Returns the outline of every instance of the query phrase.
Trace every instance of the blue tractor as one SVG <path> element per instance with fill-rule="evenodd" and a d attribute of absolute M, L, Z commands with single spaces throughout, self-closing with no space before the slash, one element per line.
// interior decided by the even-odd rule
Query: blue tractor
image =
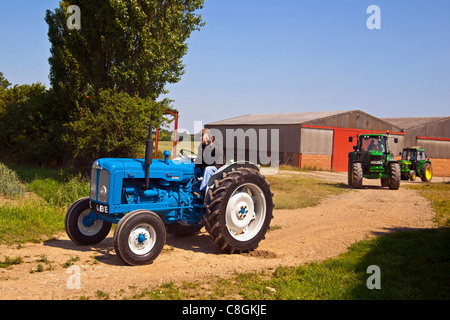
<path fill-rule="evenodd" d="M 164 159 L 152 159 L 153 149 L 151 124 L 146 145 L 145 159 L 121 158 L 105 158 L 96 160 L 91 167 L 90 196 L 75 201 L 68 210 L 65 217 L 65 229 L 71 240 L 79 245 L 91 245 L 99 243 L 109 234 L 112 224 L 117 224 L 113 238 L 115 252 L 121 260 L 130 265 L 143 265 L 151 263 L 160 254 L 166 241 L 166 232 L 178 236 L 195 235 L 204 226 L 217 246 L 225 253 L 242 253 L 254 250 L 265 236 L 273 215 L 273 194 L 270 190 L 270 186 L 260 172 L 258 166 L 247 161 L 231 162 L 221 167 L 209 180 L 204 200 L 200 201 L 199 193 L 200 177 L 195 174 L 194 156 L 187 154 L 187 150 L 181 150 L 178 158 L 169 161 L 170 151 L 164 151 Z"/>

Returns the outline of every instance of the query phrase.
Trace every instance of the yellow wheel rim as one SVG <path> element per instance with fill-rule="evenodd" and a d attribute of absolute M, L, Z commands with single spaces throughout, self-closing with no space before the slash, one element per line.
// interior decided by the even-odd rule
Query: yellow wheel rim
<path fill-rule="evenodd" d="M 432 171 L 431 167 L 427 167 L 425 175 L 426 175 L 426 179 L 428 180 L 431 179 L 432 175 Z"/>

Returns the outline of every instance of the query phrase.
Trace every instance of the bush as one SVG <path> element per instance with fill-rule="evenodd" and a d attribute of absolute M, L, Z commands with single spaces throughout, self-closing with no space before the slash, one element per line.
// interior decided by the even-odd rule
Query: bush
<path fill-rule="evenodd" d="M 20 181 L 16 173 L 8 168 L 4 164 L 0 163 L 0 194 L 13 198 L 23 197 L 25 190 L 25 188 Z"/>
<path fill-rule="evenodd" d="M 8 155 L 13 160 L 20 163 L 35 164 L 39 165 L 52 163 L 63 155 L 60 135 L 63 128 L 60 122 L 55 119 L 53 97 L 52 91 L 47 91 L 42 84 L 37 83 L 30 85 L 18 85 L 3 91 L 0 104 L 4 105 L 0 109 L 0 145 L 3 155 Z"/>

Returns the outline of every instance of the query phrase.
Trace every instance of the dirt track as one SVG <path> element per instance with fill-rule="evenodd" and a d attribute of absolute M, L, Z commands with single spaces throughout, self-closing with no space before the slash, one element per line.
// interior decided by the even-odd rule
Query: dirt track
<path fill-rule="evenodd" d="M 371 181 L 364 179 L 364 188 L 360 190 L 350 190 L 343 194 L 326 199 L 319 206 L 296 210 L 275 210 L 271 226 L 279 226 L 276 230 L 268 232 L 265 240 L 261 242 L 259 248 L 249 255 L 223 255 L 212 243 L 204 230 L 197 236 L 186 238 L 176 238 L 168 235 L 167 243 L 161 255 L 151 265 L 136 267 L 125 266 L 114 253 L 112 241 L 112 232 L 100 245 L 79 247 L 72 243 L 65 234 L 61 234 L 58 239 L 39 244 L 26 244 L 19 248 L 15 246 L 0 246 L 0 258 L 21 256 L 25 262 L 6 269 L 0 269 L 0 299 L 77 299 L 83 296 L 95 299 L 97 289 L 109 294 L 111 299 L 118 299 L 128 296 L 137 289 L 155 286 L 165 281 L 193 281 L 212 277 L 232 275 L 236 271 L 240 272 L 272 268 L 282 265 L 298 265 L 313 261 L 320 261 L 345 252 L 350 244 L 375 235 L 379 235 L 401 229 L 431 228 L 433 213 L 427 202 L 415 191 L 401 188 L 397 192 L 379 187 L 379 181 Z M 80 267 L 81 289 L 67 289 L 67 279 L 71 276 L 62 265 L 73 257 L 80 257 L 74 264 Z M 347 178 L 345 173 L 317 173 L 312 176 L 345 183 Z M 41 255 L 46 255 L 54 269 L 31 273 L 30 270 L 36 270 Z M 41 263 L 44 269 L 49 266 L 45 263 Z M 94 263 L 93 255 L 98 262 Z"/>

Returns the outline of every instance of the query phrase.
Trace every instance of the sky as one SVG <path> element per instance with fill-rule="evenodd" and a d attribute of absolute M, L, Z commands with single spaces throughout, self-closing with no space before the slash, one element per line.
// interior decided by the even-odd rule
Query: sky
<path fill-rule="evenodd" d="M 186 69 L 181 81 L 167 86 L 169 93 L 165 97 L 174 100 L 173 105 L 180 113 L 179 127 L 193 133 L 195 120 L 207 123 L 248 114 L 304 112 L 358 109 L 377 117 L 407 117 L 450 116 L 450 1 L 445 0 L 205 0 L 205 7 L 199 12 L 207 25 L 190 35 L 188 53 L 183 59 Z M 48 62 L 50 45 L 47 35 L 48 28 L 44 20 L 46 10 L 57 8 L 59 0 L 0 0 L 0 70 L 12 84 L 22 84 L 40 82 L 49 87 L 49 67 Z M 380 29 L 368 29 L 367 20 L 372 21 L 372 12 L 366 13 L 369 5 L 377 5 L 380 10 Z"/>

